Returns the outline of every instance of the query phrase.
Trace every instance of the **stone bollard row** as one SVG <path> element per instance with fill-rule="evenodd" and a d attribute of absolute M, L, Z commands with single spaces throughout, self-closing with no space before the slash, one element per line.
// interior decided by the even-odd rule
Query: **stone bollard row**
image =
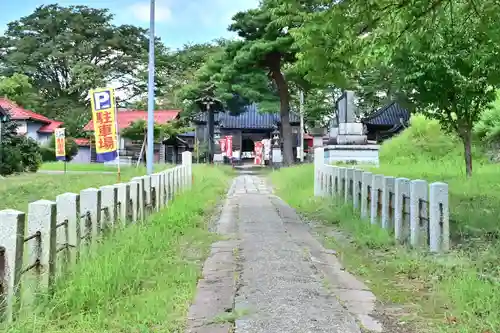
<path fill-rule="evenodd" d="M 408 244 L 414 247 L 426 247 L 432 252 L 441 252 L 448 251 L 450 247 L 448 184 L 440 182 L 430 183 L 424 180 L 410 180 L 406 178 L 395 178 L 351 168 L 340 167 L 322 164 L 315 160 L 315 196 L 333 196 L 350 204 L 358 211 L 363 219 L 369 220 L 371 224 L 379 226 L 393 232 L 395 239 L 401 243 Z M 315 152 L 315 156 L 321 156 Z"/>
<path fill-rule="evenodd" d="M 27 213 L 9 209 L 0 211 L 0 273 L 1 280 L 0 297 L 4 303 L 0 317 L 10 322 L 15 318 L 21 295 L 21 276 L 26 273 L 33 274 L 36 281 L 28 294 L 44 293 L 50 290 L 56 278 L 56 268 L 58 273 L 67 272 L 73 264 L 78 263 L 87 245 L 91 246 L 96 242 L 100 241 L 107 231 L 113 232 L 118 227 L 124 227 L 131 223 L 145 222 L 150 213 L 159 211 L 170 204 L 178 194 L 191 187 L 192 163 L 191 152 L 182 152 L 183 164 L 174 168 L 148 176 L 136 177 L 125 183 L 85 189 L 78 193 L 65 193 L 57 196 L 55 201 L 39 200 L 29 204 Z"/>

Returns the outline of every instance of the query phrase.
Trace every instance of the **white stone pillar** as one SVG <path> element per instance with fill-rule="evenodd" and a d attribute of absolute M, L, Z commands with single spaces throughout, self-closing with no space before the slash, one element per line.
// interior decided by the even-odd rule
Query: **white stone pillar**
<path fill-rule="evenodd" d="M 16 316 L 21 297 L 21 291 L 22 285 L 21 273 L 23 269 L 24 249 L 25 225 L 26 216 L 24 212 L 9 209 L 0 211 L 0 245 L 4 250 L 4 258 L 3 267 L 0 267 L 0 272 L 3 272 L 5 303 L 5 318 L 7 323 L 11 323 Z"/>
<path fill-rule="evenodd" d="M 27 236 L 39 235 L 28 242 L 28 256 L 29 264 L 39 262 L 37 271 L 39 274 L 37 278 L 38 285 L 35 289 L 34 293 L 48 291 L 55 281 L 56 265 L 56 227 L 57 223 L 56 208 L 56 202 L 47 200 L 39 200 L 28 204 L 28 217 Z"/>
<path fill-rule="evenodd" d="M 420 228 L 421 230 L 421 222 L 422 218 L 427 220 L 427 212 L 428 190 L 428 183 L 424 180 L 414 180 L 410 182 L 410 243 L 413 247 L 417 247 L 420 245 L 421 237 Z M 426 225 L 428 225 L 426 220 Z"/>
<path fill-rule="evenodd" d="M 448 251 L 450 248 L 449 214 L 449 202 L 448 185 L 445 183 L 437 182 L 430 184 L 429 208 L 430 248 L 430 252 L 439 252 Z"/>
<path fill-rule="evenodd" d="M 363 172 L 362 177 L 361 201 L 361 218 L 367 218 L 369 213 L 370 208 L 368 202 L 369 204 L 369 188 L 371 188 L 373 175 L 371 172 Z"/>
<path fill-rule="evenodd" d="M 362 181 L 363 171 L 361 170 L 355 169 L 353 172 L 353 208 L 356 210 L 360 208 L 361 203 Z"/>
<path fill-rule="evenodd" d="M 384 176 L 379 174 L 375 174 L 372 179 L 371 191 L 370 210 L 370 220 L 371 224 L 378 224 L 379 219 L 381 216 L 379 209 L 381 206 L 381 193 L 383 186 Z"/>
<path fill-rule="evenodd" d="M 409 230 L 409 209 L 410 187 L 410 180 L 407 178 L 397 178 L 395 181 L 394 213 L 394 227 L 395 239 L 401 242 L 407 241 L 408 235 L 409 237 L 407 230 Z"/>
<path fill-rule="evenodd" d="M 80 255 L 81 232 L 80 225 L 80 219 L 81 215 L 80 210 L 80 198 L 79 194 L 73 193 L 64 193 L 56 197 L 57 225 L 60 226 L 57 230 L 57 247 L 67 245 L 66 253 L 67 265 L 73 265 L 79 261 Z M 64 269 L 70 268 L 68 266 Z"/>
<path fill-rule="evenodd" d="M 82 237 L 86 237 L 87 241 L 86 243 L 89 244 L 94 241 L 98 238 L 100 234 L 102 229 L 101 222 L 101 191 L 95 188 L 88 188 L 80 192 L 80 211 L 82 217 L 80 221 L 81 233 Z"/>
<path fill-rule="evenodd" d="M 324 163 L 324 148 L 319 147 L 314 149 L 314 196 L 320 196 L 322 195 L 321 186 L 321 173 Z"/>
<path fill-rule="evenodd" d="M 130 184 L 126 183 L 120 183 L 115 185 L 117 189 L 117 197 L 119 205 L 118 213 L 120 224 L 121 226 L 125 226 L 131 222 L 131 216 L 129 216 L 129 212 L 132 209 L 131 204 L 131 197 Z"/>
<path fill-rule="evenodd" d="M 101 193 L 101 228 L 104 230 L 109 229 L 111 232 L 115 226 L 117 220 L 118 214 L 118 208 L 117 210 L 118 202 L 118 188 L 114 185 L 108 185 L 100 187 Z M 108 216 L 106 218 L 106 212 Z"/>
<path fill-rule="evenodd" d="M 395 180 L 395 177 L 387 176 L 389 177 L 384 177 L 383 187 L 382 192 L 382 213 L 381 224 L 383 228 L 388 229 L 393 229 L 394 207 Z"/>
<path fill-rule="evenodd" d="M 354 169 L 348 167 L 345 171 L 345 190 L 344 195 L 345 203 L 347 203 L 352 202 L 353 198 L 353 185 Z"/>

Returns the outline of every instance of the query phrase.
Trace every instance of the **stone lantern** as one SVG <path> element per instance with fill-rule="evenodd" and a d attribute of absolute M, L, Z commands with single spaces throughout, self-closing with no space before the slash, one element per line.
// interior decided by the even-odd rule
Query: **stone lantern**
<path fill-rule="evenodd" d="M 280 131 L 279 131 L 277 126 L 274 126 L 274 129 L 271 134 L 272 157 L 272 164 L 273 168 L 279 168 L 281 165 L 283 160 L 282 156 L 281 145 L 281 140 Z"/>

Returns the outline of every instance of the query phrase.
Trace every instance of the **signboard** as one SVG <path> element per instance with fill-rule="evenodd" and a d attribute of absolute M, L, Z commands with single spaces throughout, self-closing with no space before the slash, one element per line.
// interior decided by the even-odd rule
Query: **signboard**
<path fill-rule="evenodd" d="M 255 153 L 254 164 L 257 165 L 262 165 L 263 163 L 263 143 L 258 141 L 254 143 L 254 149 Z"/>
<path fill-rule="evenodd" d="M 63 128 L 58 128 L 54 130 L 55 142 L 55 151 L 56 159 L 59 160 L 64 161 L 66 160 L 65 141 L 65 129 Z"/>
<path fill-rule="evenodd" d="M 96 146 L 97 162 L 106 162 L 115 160 L 118 156 L 117 137 L 117 132 L 115 116 L 116 115 L 114 89 L 112 88 L 104 88 L 102 89 L 95 89 L 90 91 L 90 95 L 92 111 L 92 116 L 94 128 Z"/>
<path fill-rule="evenodd" d="M 226 155 L 228 158 L 232 158 L 233 154 L 232 147 L 232 143 L 233 137 L 231 136 L 226 136 Z"/>

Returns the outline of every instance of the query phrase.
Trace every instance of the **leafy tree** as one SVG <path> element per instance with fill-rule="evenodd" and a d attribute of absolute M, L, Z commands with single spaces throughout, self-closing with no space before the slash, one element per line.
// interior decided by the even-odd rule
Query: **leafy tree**
<path fill-rule="evenodd" d="M 65 7 L 55 4 L 37 7 L 32 14 L 10 23 L 0 40 L 0 62 L 4 63 L 3 70 L 7 77 L 13 73 L 22 73 L 28 76 L 33 87 L 40 92 L 43 102 L 37 111 L 51 118 L 63 120 L 71 136 L 91 118 L 88 109 L 87 96 L 90 89 L 106 85 L 112 81 L 120 81 L 123 89 L 144 87 L 145 83 L 138 76 L 138 69 L 144 64 L 148 41 L 144 29 L 129 25 L 114 26 L 111 22 L 113 17 L 107 9 L 96 9 L 83 6 L 71 6 Z"/>
<path fill-rule="evenodd" d="M 500 26 L 490 8 L 491 2 L 487 1 L 478 6 L 477 11 L 471 9 L 471 3 L 465 0 L 442 6 L 437 2 L 432 2 L 433 7 L 431 11 L 424 5 L 407 6 L 403 1 L 400 8 L 392 1 L 377 0 L 368 4 L 357 1 L 330 4 L 320 11 L 309 15 L 309 23 L 292 31 L 302 52 L 300 65 L 309 71 L 309 79 L 326 79 L 327 83 L 357 88 L 374 96 L 383 91 L 388 98 L 401 100 L 417 111 L 438 120 L 444 128 L 457 134 L 464 144 L 466 172 L 469 177 L 472 173 L 472 158 L 471 147 L 472 129 L 482 110 L 490 104 L 495 95 L 494 90 L 498 85 L 499 61 L 495 55 L 498 51 L 498 34 Z M 386 7 L 391 8 L 390 19 L 381 20 L 380 11 L 384 11 Z M 320 53 L 321 49 L 328 49 L 333 51 Z M 342 22 L 342 24 L 327 24 L 327 22 Z M 363 35 L 364 30 L 370 32 Z"/>
<path fill-rule="evenodd" d="M 28 137 L 18 135 L 17 133 L 18 123 L 8 120 L 2 124 L 1 130 L 0 159 L 0 175 L 8 175 L 20 172 L 36 172 L 41 164 L 41 160 L 40 149 L 36 141 Z"/>
<path fill-rule="evenodd" d="M 40 101 L 39 97 L 34 90 L 29 78 L 25 75 L 17 73 L 14 73 L 13 75 L 6 77 L 0 77 L 0 97 L 5 97 L 19 105 L 24 107 L 28 109 L 36 109 Z"/>

